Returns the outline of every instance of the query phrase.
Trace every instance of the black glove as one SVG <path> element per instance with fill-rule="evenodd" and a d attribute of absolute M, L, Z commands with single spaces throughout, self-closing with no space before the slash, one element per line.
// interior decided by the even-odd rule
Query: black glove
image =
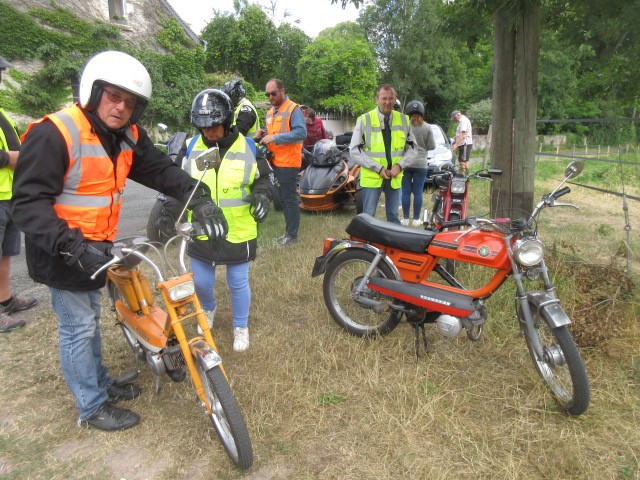
<path fill-rule="evenodd" d="M 92 275 L 113 258 L 111 252 L 112 242 L 93 242 L 84 240 L 80 242 L 70 242 L 60 249 L 60 254 L 68 266 L 75 268 L 88 274 Z"/>
<path fill-rule="evenodd" d="M 251 210 L 251 214 L 257 223 L 261 223 L 266 217 L 270 209 L 270 205 L 268 197 L 263 193 L 258 192 L 245 196 L 242 200 L 245 202 L 250 203 L 253 207 Z"/>
<path fill-rule="evenodd" d="M 192 200 L 190 207 L 197 222 L 199 222 L 204 230 L 204 232 L 210 239 L 215 240 L 226 238 L 228 230 L 228 225 L 226 220 L 222 211 L 208 195 L 203 195 Z"/>

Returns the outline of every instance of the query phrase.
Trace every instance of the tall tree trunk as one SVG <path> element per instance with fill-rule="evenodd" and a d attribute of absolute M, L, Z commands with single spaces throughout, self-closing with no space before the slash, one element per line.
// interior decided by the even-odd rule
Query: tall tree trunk
<path fill-rule="evenodd" d="M 515 91 L 514 130 L 512 184 L 512 208 L 531 213 L 533 206 L 533 200 L 536 136 L 537 102 L 537 77 L 539 46 L 539 28 L 540 6 L 532 6 L 530 10 L 518 13 L 518 29 L 515 42 Z"/>
<path fill-rule="evenodd" d="M 513 123 L 515 38 L 515 32 L 505 7 L 495 11 L 493 18 L 494 28 L 494 64 L 492 110 L 492 132 L 491 157 L 492 167 L 503 169 L 503 174 L 494 178 L 491 188 L 491 211 L 497 213 L 498 211 L 511 208 L 512 184 Z"/>

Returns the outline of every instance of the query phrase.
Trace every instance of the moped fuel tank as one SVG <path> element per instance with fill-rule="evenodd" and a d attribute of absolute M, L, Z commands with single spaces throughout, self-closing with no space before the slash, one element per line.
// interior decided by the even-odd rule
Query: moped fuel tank
<path fill-rule="evenodd" d="M 465 235 L 465 230 L 443 231 L 436 235 L 428 246 L 428 253 L 433 256 L 451 259 L 498 269 L 504 269 L 509 267 L 510 263 L 503 237 L 500 233 L 476 230 Z"/>

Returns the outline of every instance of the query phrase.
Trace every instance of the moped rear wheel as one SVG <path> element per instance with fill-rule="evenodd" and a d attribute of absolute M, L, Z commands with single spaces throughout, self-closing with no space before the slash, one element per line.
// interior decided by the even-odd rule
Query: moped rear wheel
<path fill-rule="evenodd" d="M 253 463 L 253 450 L 247 427 L 235 397 L 226 379 L 219 366 L 214 367 L 207 370 L 203 360 L 194 356 L 194 361 L 208 400 L 212 408 L 212 412 L 209 416 L 216 432 L 227 454 L 236 467 L 242 470 L 250 468 Z"/>
<path fill-rule="evenodd" d="M 398 325 L 402 314 L 396 310 L 376 312 L 373 308 L 357 303 L 351 296 L 374 259 L 373 253 L 363 250 L 349 250 L 342 253 L 328 265 L 324 276 L 323 289 L 324 301 L 333 319 L 350 334 L 360 337 L 372 337 L 389 333 Z M 365 291 L 359 294 L 368 299 L 389 303 L 394 303 L 393 299 L 365 287 Z M 381 262 L 373 275 L 391 279 L 395 278 L 391 270 L 386 264 Z"/>
<path fill-rule="evenodd" d="M 590 393 L 588 379 L 585 368 L 577 347 L 571 335 L 566 326 L 552 328 L 543 318 L 534 318 L 535 330 L 543 350 L 543 355 L 539 356 L 535 353 L 532 342 L 526 331 L 524 336 L 533 362 L 538 372 L 553 394 L 557 402 L 571 415 L 580 415 L 587 410 L 590 399 Z"/>

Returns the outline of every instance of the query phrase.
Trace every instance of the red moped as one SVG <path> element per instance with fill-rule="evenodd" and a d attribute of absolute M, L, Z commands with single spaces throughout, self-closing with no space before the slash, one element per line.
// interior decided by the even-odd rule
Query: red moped
<path fill-rule="evenodd" d="M 571 415 L 580 415 L 587 409 L 590 396 L 588 378 L 578 349 L 567 327 L 572 322 L 561 305 L 544 260 L 544 246 L 538 238 L 537 217 L 544 207 L 578 206 L 556 202 L 558 198 L 570 192 L 570 188 L 562 186 L 581 172 L 584 163 L 577 161 L 568 166 L 564 179 L 556 189 L 542 197 L 531 215 L 525 218 L 486 219 L 473 217 L 443 222 L 440 230 L 420 230 L 378 220 L 367 214 L 357 214 L 347 227 L 348 239 L 325 238 L 322 255 L 317 258 L 311 276 L 323 275 L 323 293 L 325 304 L 334 320 L 348 332 L 356 336 L 367 337 L 389 334 L 403 319 L 414 327 L 416 356 L 419 352 L 420 332 L 426 349 L 425 323 L 435 323 L 438 332 L 447 337 L 455 337 L 465 330 L 468 338 L 474 341 L 480 339 L 487 316 L 485 303 L 510 276 L 516 282 L 515 315 L 536 369 L 561 406 Z M 442 258 L 486 268 L 490 272 L 487 284 L 467 288 L 441 265 Z M 451 230 L 459 227 L 468 227 L 464 230 Z"/>

